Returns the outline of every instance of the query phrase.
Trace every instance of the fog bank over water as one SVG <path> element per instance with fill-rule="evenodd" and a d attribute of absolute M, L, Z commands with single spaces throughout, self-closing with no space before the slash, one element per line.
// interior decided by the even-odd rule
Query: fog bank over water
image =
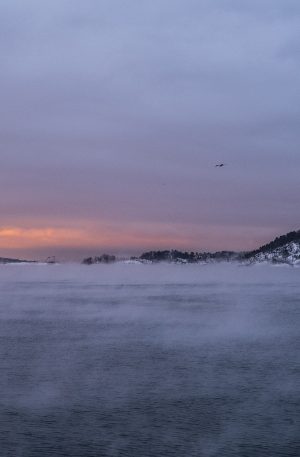
<path fill-rule="evenodd" d="M 299 434 L 300 304 L 299 268 L 265 266 L 241 267 L 229 264 L 209 265 L 126 265 L 122 264 L 85 266 L 84 265 L 0 265 L 0 352 L 1 368 L 0 389 L 0 439 L 3 456 L 41 457 L 66 456 L 74 457 L 115 456 L 141 457 L 174 456 L 276 457 L 297 455 L 300 448 Z"/>

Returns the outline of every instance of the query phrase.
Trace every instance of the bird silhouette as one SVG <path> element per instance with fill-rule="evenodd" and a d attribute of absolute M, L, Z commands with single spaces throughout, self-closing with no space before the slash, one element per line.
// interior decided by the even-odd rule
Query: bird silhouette
<path fill-rule="evenodd" d="M 220 168 L 225 166 L 225 164 L 223 163 L 219 163 L 221 164 L 216 164 L 215 167 L 219 167 Z"/>

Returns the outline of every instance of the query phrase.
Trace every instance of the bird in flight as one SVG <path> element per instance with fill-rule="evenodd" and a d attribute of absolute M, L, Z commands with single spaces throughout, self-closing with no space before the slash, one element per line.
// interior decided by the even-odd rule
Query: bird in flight
<path fill-rule="evenodd" d="M 219 167 L 220 168 L 225 166 L 225 164 L 223 163 L 219 163 L 221 164 L 216 164 L 215 167 Z"/>

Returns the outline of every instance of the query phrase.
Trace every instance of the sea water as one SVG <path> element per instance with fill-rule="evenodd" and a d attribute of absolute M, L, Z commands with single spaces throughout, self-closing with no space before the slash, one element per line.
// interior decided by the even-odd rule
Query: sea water
<path fill-rule="evenodd" d="M 116 264 L 91 266 L 71 265 L 2 265 L 0 271 L 0 457 L 110 457 L 114 456 L 139 457 L 210 457 L 276 457 L 300 455 L 300 364 L 300 268 L 263 266 L 244 267 L 230 264 L 210 265 L 145 265 Z"/>

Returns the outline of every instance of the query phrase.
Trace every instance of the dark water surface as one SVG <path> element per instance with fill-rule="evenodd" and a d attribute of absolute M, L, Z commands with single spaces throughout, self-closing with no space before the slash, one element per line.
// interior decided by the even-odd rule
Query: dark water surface
<path fill-rule="evenodd" d="M 300 456 L 299 386 L 300 382 L 300 268 L 211 266 L 140 265 L 84 266 L 16 266 L 0 266 L 0 353 L 1 357 L 0 398 L 0 455 L 4 457 L 45 457 L 68 456 L 72 457 L 125 456 L 131 457 L 186 456 L 259 457 Z"/>

